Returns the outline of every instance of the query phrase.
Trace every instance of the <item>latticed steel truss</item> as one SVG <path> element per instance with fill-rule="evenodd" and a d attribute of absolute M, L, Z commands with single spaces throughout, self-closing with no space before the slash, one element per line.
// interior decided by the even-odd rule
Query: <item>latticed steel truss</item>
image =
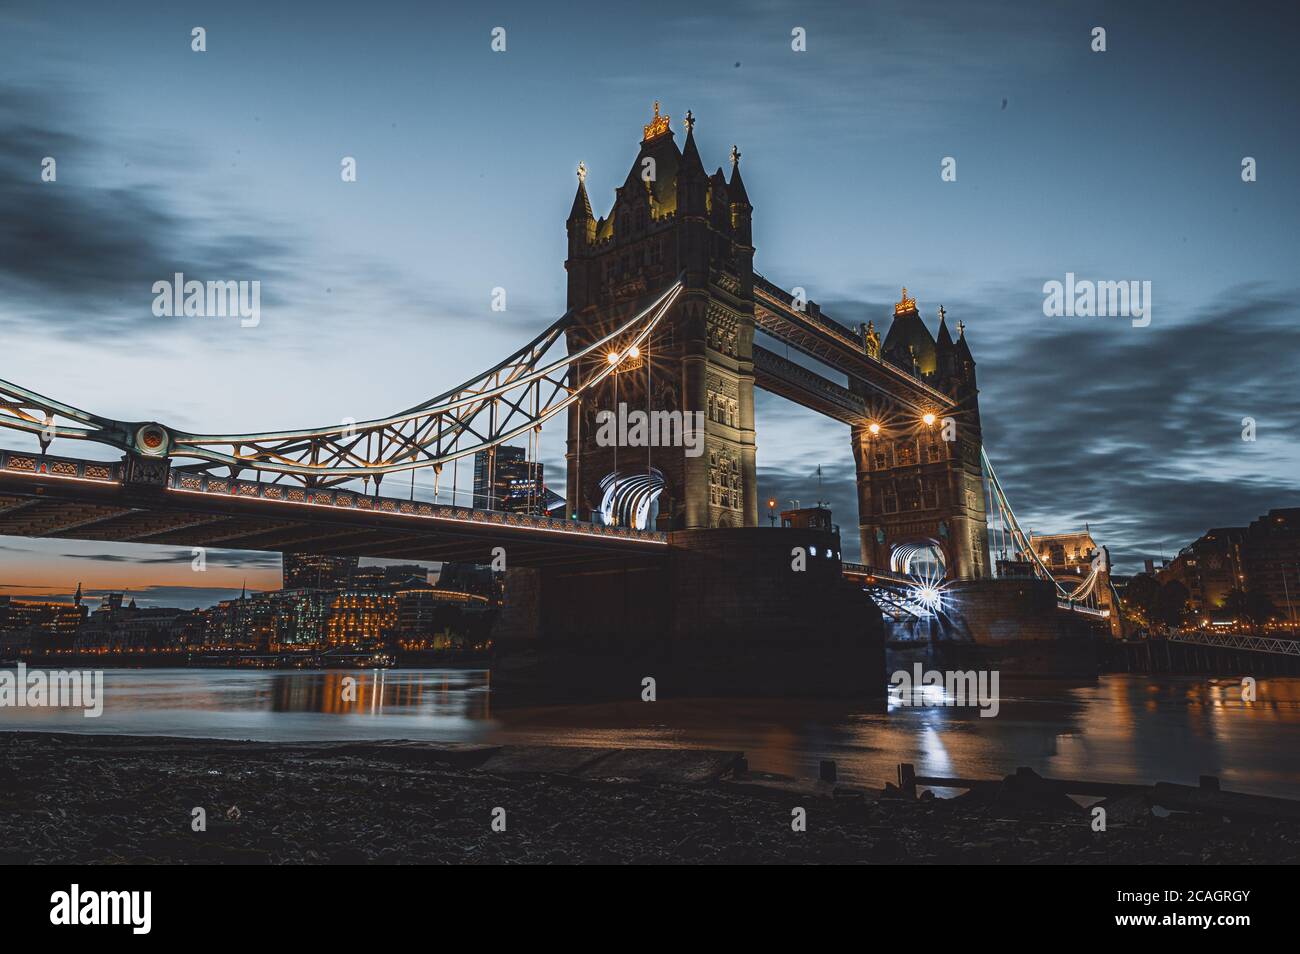
<path fill-rule="evenodd" d="M 361 478 L 379 480 L 386 474 L 431 467 L 437 474 L 445 464 L 523 436 L 572 405 L 618 370 L 622 359 L 638 352 L 680 295 L 683 283 L 679 280 L 643 309 L 583 349 L 548 360 L 569 322 L 564 316 L 519 350 L 483 374 L 401 413 L 377 420 L 301 430 L 222 435 L 186 433 L 156 422 L 123 422 L 95 415 L 0 380 L 0 426 L 36 435 L 44 452 L 56 439 L 85 440 L 107 445 L 146 458 L 191 460 L 187 469 L 229 468 L 233 476 L 249 470 L 323 487 Z M 572 373 L 575 366 L 595 356 L 586 366 L 594 370 L 581 376 Z"/>

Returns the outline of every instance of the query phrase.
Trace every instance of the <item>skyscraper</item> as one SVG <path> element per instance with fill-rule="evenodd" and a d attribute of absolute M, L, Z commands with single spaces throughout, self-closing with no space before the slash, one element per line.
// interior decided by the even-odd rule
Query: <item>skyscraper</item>
<path fill-rule="evenodd" d="M 359 561 L 357 557 L 334 556 L 306 553 L 284 553 L 282 561 L 282 589 L 310 588 L 317 589 L 342 589 L 348 586 Z"/>
<path fill-rule="evenodd" d="M 480 509 L 501 510 L 510 512 L 542 514 L 546 512 L 546 496 L 544 488 L 544 464 L 527 461 L 525 448 L 510 446 L 499 446 L 475 453 L 473 506 Z"/>

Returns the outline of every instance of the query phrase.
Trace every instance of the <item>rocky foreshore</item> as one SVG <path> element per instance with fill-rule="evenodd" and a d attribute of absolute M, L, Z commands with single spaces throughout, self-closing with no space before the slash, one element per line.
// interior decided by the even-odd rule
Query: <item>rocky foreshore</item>
<path fill-rule="evenodd" d="M 1090 812 L 1064 799 L 1001 798 L 998 786 L 960 799 L 909 798 L 817 781 L 749 774 L 740 753 L 660 749 L 612 750 L 395 742 L 310 744 L 0 732 L 0 863 L 143 864 L 182 863 L 1082 863 L 1292 863 L 1300 858 L 1300 821 L 1194 811 L 1157 814 L 1144 794 L 1114 800 L 1105 832 L 1093 831 Z M 806 812 L 806 831 L 791 828 L 798 808 Z"/>

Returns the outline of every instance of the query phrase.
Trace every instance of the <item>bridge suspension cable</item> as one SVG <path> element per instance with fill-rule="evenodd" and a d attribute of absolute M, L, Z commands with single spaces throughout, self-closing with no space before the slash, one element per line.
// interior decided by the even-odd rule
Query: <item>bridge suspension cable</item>
<path fill-rule="evenodd" d="M 987 454 L 981 446 L 981 460 L 993 505 L 988 512 L 990 521 L 997 510 L 997 524 L 990 527 L 991 534 L 995 531 L 1004 537 L 998 544 L 1005 558 L 1008 547 L 1023 561 L 1029 563 L 1036 576 L 1053 584 L 1059 600 L 1092 606 L 1098 602 L 1099 583 L 1104 568 L 1101 561 L 1094 561 L 1089 575 L 1074 587 L 1069 588 L 1054 576 L 1034 548 L 1027 534 L 1023 531 Z"/>
<path fill-rule="evenodd" d="M 598 387 L 634 349 L 640 349 L 680 295 L 684 282 L 680 279 L 627 320 L 579 350 L 548 361 L 547 356 L 569 326 L 569 315 L 562 317 L 527 344 L 489 370 L 408 410 L 377 420 L 298 430 L 219 435 L 186 433 L 155 422 L 126 422 L 100 417 L 0 379 L 0 426 L 36 435 L 44 452 L 55 438 L 92 441 L 148 458 L 179 458 L 198 461 L 185 469 L 229 468 L 234 476 L 247 469 L 292 478 L 311 486 L 331 486 L 358 478 L 379 480 L 389 473 L 432 467 L 436 479 L 443 465 L 510 441 L 538 427 Z M 596 354 L 602 359 L 588 362 L 591 370 L 579 380 L 574 368 Z"/>

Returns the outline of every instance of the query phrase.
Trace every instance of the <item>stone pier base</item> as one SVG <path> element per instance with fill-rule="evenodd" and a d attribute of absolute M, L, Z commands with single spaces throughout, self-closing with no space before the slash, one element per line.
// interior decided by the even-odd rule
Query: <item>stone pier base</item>
<path fill-rule="evenodd" d="M 837 536 L 825 531 L 776 528 L 740 528 L 672 532 L 666 556 L 654 561 L 632 561 L 508 571 L 504 607 L 493 637 L 498 650 L 491 681 L 500 703 L 640 698 L 645 678 L 654 678 L 657 698 L 786 695 L 879 698 L 885 690 L 884 631 L 879 610 L 865 593 L 842 579 Z M 797 571 L 792 565 L 794 547 L 804 548 L 807 565 Z"/>
<path fill-rule="evenodd" d="M 1053 585 L 1036 579 L 969 581 L 953 584 L 944 591 L 944 614 L 934 622 L 890 633 L 891 660 L 916 659 L 941 669 L 994 669 L 1024 676 L 1075 678 L 1096 676 L 1100 671 L 1100 651 L 1108 631 L 1107 623 L 1058 609 Z"/>

